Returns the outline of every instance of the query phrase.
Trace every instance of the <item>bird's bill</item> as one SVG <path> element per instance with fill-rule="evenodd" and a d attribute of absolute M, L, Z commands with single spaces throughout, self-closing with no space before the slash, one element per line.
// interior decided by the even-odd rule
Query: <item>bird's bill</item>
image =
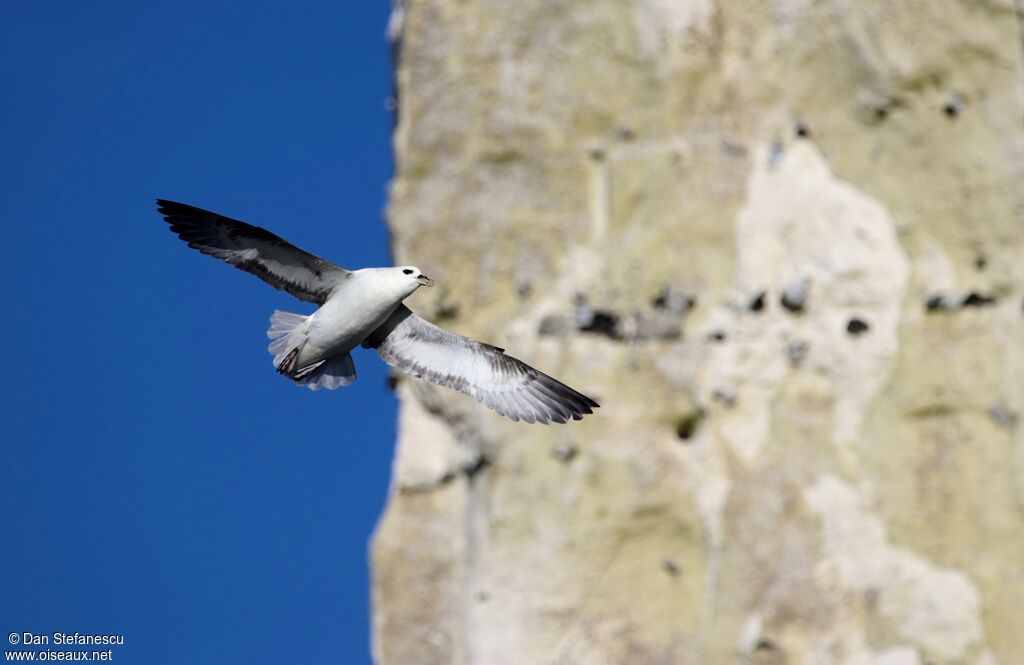
<path fill-rule="evenodd" d="M 424 286 L 430 287 L 434 284 L 433 280 L 426 276 L 420 275 L 417 279 L 418 283 Z"/>

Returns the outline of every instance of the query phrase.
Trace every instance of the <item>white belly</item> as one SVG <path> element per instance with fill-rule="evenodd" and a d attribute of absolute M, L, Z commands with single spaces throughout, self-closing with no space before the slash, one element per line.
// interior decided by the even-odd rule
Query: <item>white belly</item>
<path fill-rule="evenodd" d="M 351 282 L 330 297 L 304 324 L 305 340 L 302 344 L 298 366 L 305 366 L 349 352 L 364 341 L 368 335 L 380 326 L 408 294 L 404 292 L 393 294 L 381 294 L 365 288 L 353 277 Z"/>

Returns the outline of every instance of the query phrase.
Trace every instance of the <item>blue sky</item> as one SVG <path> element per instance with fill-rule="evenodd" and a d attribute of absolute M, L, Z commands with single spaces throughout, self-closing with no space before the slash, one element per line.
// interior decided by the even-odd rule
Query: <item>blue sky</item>
<path fill-rule="evenodd" d="M 125 635 L 113 658 L 122 663 L 369 663 L 367 542 L 386 497 L 397 409 L 382 365 L 371 352 L 356 353 L 359 381 L 345 390 L 315 393 L 296 387 L 273 372 L 264 332 L 275 307 L 305 313 L 311 309 L 252 277 L 191 250 L 169 232 L 153 208 L 156 196 L 184 201 L 269 228 L 297 245 L 351 268 L 389 263 L 382 213 L 391 164 L 386 0 L 354 2 L 39 2 L 6 2 L 0 10 L 0 129 L 4 215 L 4 410 L 0 474 L 0 630 L 43 633 L 95 631 Z"/>

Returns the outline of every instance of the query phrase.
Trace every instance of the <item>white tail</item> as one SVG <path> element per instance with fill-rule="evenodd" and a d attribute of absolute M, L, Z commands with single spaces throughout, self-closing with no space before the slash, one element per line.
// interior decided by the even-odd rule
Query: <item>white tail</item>
<path fill-rule="evenodd" d="M 349 385 L 356 380 L 356 372 L 353 360 L 350 354 L 346 353 L 340 356 L 336 356 L 319 365 L 312 371 L 295 380 L 297 384 L 304 385 L 314 391 L 323 388 L 332 390 L 341 387 Z"/>
<path fill-rule="evenodd" d="M 268 338 L 273 340 L 268 347 L 269 352 L 274 356 L 274 364 L 277 368 L 291 350 L 292 342 L 289 335 L 309 317 L 276 309 L 270 318 L 270 327 L 267 331 Z"/>
<path fill-rule="evenodd" d="M 356 378 L 356 372 L 353 360 L 348 353 L 302 368 L 293 367 L 297 358 L 304 339 L 293 339 L 293 334 L 299 326 L 307 320 L 308 316 L 277 310 L 270 317 L 271 324 L 266 334 L 272 341 L 268 347 L 269 352 L 274 355 L 274 365 L 278 371 L 292 379 L 298 384 L 317 391 L 321 388 L 334 389 L 351 384 Z"/>

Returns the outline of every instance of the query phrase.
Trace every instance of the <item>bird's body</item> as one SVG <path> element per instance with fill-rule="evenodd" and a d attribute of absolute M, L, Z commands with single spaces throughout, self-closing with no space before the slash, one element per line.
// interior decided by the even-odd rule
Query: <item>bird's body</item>
<path fill-rule="evenodd" d="M 347 353 L 358 346 L 391 315 L 401 302 L 415 291 L 419 284 L 408 280 L 392 278 L 394 269 L 365 269 L 353 271 L 335 288 L 321 307 L 291 332 L 292 344 L 288 349 L 297 348 L 299 352 L 296 362 L 297 366 L 304 367 Z"/>
<path fill-rule="evenodd" d="M 264 229 L 180 203 L 158 199 L 158 208 L 176 234 L 197 250 L 223 260 L 319 308 L 309 316 L 279 311 L 273 313 L 267 335 L 273 340 L 269 347 L 277 371 L 309 389 L 332 389 L 353 383 L 357 373 L 349 351 L 360 345 L 375 349 L 384 361 L 419 378 L 460 391 L 513 420 L 544 423 L 577 420 L 598 406 L 593 400 L 494 347 L 443 330 L 416 316 L 401 303 L 417 289 L 433 282 L 413 266 L 349 271 L 301 250 Z"/>

